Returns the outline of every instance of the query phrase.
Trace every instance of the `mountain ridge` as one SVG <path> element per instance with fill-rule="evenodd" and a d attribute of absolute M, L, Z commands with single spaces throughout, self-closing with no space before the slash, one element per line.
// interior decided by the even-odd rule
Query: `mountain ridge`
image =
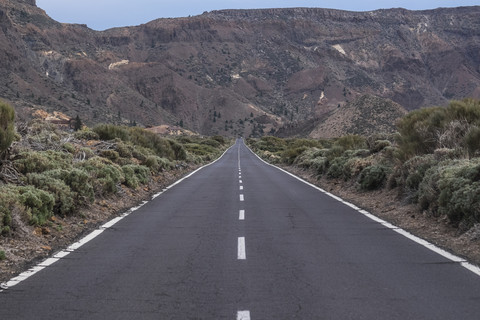
<path fill-rule="evenodd" d="M 205 134 L 244 135 L 273 133 L 283 126 L 300 125 L 315 119 L 321 119 L 366 93 L 394 101 L 409 110 L 432 105 L 444 105 L 451 99 L 460 99 L 467 96 L 480 98 L 480 6 L 417 11 L 387 9 L 365 12 L 353 12 L 330 9 L 306 8 L 236 10 L 218 10 L 187 18 L 162 18 L 137 26 L 95 31 L 84 25 L 61 24 L 51 19 L 32 1 L 2 0 L 0 4 L 0 76 L 0 96 L 14 105 L 20 118 L 28 118 L 34 110 L 61 111 L 73 117 L 79 114 L 86 123 L 110 122 L 127 124 L 133 121 L 146 126 L 183 124 L 187 128 Z"/>

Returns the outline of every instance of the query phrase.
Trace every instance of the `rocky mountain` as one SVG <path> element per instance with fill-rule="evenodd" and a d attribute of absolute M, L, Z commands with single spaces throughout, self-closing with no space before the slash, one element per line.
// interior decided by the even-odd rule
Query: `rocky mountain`
<path fill-rule="evenodd" d="M 79 115 L 85 123 L 108 122 L 154 126 L 163 124 L 178 125 L 205 134 L 243 135 L 272 133 L 281 127 L 298 127 L 314 129 L 317 124 L 364 94 L 368 94 L 392 100 L 409 110 L 432 105 L 444 105 L 449 99 L 460 99 L 468 96 L 480 98 L 480 6 L 424 11 L 409 11 L 402 9 L 381 10 L 362 13 L 310 8 L 212 11 L 194 17 L 156 20 L 140 26 L 94 31 L 83 25 L 61 24 L 51 19 L 31 0 L 0 0 L 0 97 L 15 105 L 20 118 L 27 118 L 38 109 L 62 112 L 72 117 Z"/>

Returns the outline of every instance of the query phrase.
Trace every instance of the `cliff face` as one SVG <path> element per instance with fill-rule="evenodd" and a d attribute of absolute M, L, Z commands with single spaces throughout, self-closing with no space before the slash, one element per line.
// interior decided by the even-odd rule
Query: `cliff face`
<path fill-rule="evenodd" d="M 300 8 L 294 9 L 242 10 L 215 11 L 191 18 L 161 19 L 136 27 L 116 28 L 99 33 L 81 25 L 60 24 L 52 20 L 31 1 L 1 0 L 0 5 L 0 96 L 15 104 L 20 114 L 26 117 L 34 109 L 58 110 L 73 116 L 79 115 L 88 123 L 104 121 L 119 122 L 135 121 L 145 125 L 182 122 L 188 128 L 207 134 L 257 134 L 272 132 L 282 126 L 293 127 L 313 119 L 320 119 L 364 94 L 370 94 L 390 99 L 408 109 L 445 104 L 448 100 L 466 97 L 480 97 L 480 7 L 411 11 L 396 9 L 357 13 L 334 10 Z"/>

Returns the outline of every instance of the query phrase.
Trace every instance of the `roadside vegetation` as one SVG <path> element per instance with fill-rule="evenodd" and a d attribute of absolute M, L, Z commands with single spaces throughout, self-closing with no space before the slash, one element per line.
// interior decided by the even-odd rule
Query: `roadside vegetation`
<path fill-rule="evenodd" d="M 56 219 L 71 216 L 84 215 L 84 209 L 99 201 L 108 201 L 114 195 L 123 194 L 131 194 L 143 186 L 155 184 L 162 174 L 191 169 L 216 158 L 228 147 L 230 141 L 220 136 L 214 137 L 185 136 L 177 137 L 163 137 L 141 128 L 101 124 L 91 129 L 85 127 L 75 132 L 60 129 L 56 126 L 42 121 L 33 121 L 14 130 L 14 113 L 12 107 L 0 102 L 0 150 L 1 154 L 0 175 L 0 237 L 14 237 L 17 231 L 28 226 L 38 227 L 47 226 L 54 227 Z M 3 249 L 0 253 L 0 260 L 6 259 Z"/>
<path fill-rule="evenodd" d="M 382 189 L 396 189 L 401 200 L 416 204 L 419 211 L 436 218 L 445 217 L 439 221 L 447 221 L 461 232 L 465 232 L 480 222 L 480 100 L 466 99 L 461 101 L 453 101 L 446 108 L 435 107 L 410 112 L 398 122 L 398 132 L 394 134 L 377 134 L 366 137 L 354 135 L 345 136 L 335 139 L 312 140 L 304 139 L 284 139 L 268 136 L 257 139 L 248 139 L 247 143 L 258 154 L 271 163 L 295 167 L 307 170 L 318 178 L 330 179 L 353 185 L 361 192 Z"/>

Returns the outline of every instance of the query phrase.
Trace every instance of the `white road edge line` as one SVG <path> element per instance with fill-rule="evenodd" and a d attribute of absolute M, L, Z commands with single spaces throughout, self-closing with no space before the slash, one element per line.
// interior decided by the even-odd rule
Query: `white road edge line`
<path fill-rule="evenodd" d="M 240 260 L 245 260 L 246 258 L 246 250 L 245 241 L 245 237 L 240 237 L 238 238 L 238 242 L 237 259 Z"/>
<path fill-rule="evenodd" d="M 0 284 L 0 293 L 7 289 L 12 287 L 25 280 L 47 267 L 52 265 L 52 264 L 65 257 L 70 253 L 76 250 L 102 233 L 123 219 L 149 202 L 150 201 L 143 201 L 140 205 L 131 208 L 119 216 L 107 222 L 86 236 L 65 249 L 53 254 L 53 256 L 46 259 L 35 266 L 22 273 L 6 282 Z M 160 192 L 152 196 L 151 200 L 153 200 L 169 189 L 191 176 L 200 170 L 213 164 L 222 158 L 235 144 L 227 149 L 221 156 L 214 161 L 199 168 L 167 187 Z"/>
<path fill-rule="evenodd" d="M 330 197 L 348 206 L 369 218 L 396 232 L 417 243 L 446 258 L 454 262 L 458 263 L 465 268 L 479 276 L 480 276 L 480 267 L 472 264 L 464 259 L 453 254 L 427 241 L 412 234 L 407 231 L 396 226 L 376 216 L 337 196 L 332 194 L 317 186 L 281 168 L 271 164 L 262 159 L 247 146 L 246 146 L 248 150 L 264 163 L 281 171 L 306 184 L 316 189 Z"/>
<path fill-rule="evenodd" d="M 239 220 L 245 220 L 245 210 L 239 210 Z"/>
<path fill-rule="evenodd" d="M 237 318 L 235 319 L 240 320 L 248 320 L 252 319 L 250 317 L 250 311 L 238 311 L 237 314 Z"/>

